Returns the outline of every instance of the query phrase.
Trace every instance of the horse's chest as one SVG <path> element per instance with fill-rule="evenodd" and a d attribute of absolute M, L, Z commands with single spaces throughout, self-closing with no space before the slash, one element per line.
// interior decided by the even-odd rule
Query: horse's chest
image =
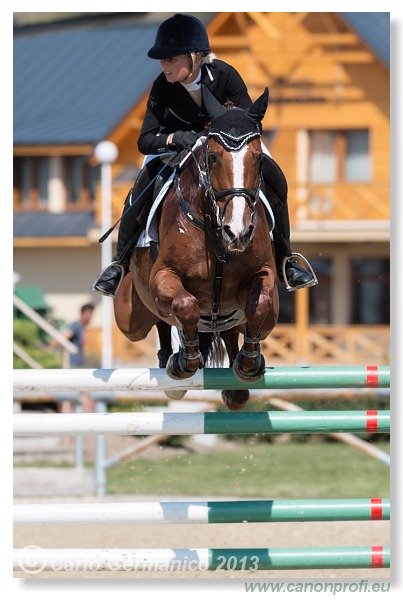
<path fill-rule="evenodd" d="M 206 270 L 202 272 L 198 271 L 197 275 L 191 268 L 185 280 L 185 288 L 193 295 L 197 298 L 201 314 L 205 315 L 210 314 L 212 302 L 218 299 L 221 314 L 228 314 L 240 308 L 244 308 L 248 285 L 247 281 L 237 274 L 232 274 L 224 269 L 221 279 L 216 282 L 216 276 L 215 265 L 210 270 Z"/>

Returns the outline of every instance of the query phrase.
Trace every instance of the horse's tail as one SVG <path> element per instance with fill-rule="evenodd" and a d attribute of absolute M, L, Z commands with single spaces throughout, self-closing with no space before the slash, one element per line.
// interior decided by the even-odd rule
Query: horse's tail
<path fill-rule="evenodd" d="M 224 363 L 225 354 L 225 350 L 223 342 L 219 332 L 214 332 L 212 336 L 208 351 L 206 362 L 206 366 L 211 367 L 218 368 L 222 368 Z"/>

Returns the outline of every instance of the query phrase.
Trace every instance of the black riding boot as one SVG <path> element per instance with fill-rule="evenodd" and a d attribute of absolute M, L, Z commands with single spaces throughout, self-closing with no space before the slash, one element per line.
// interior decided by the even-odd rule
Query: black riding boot
<path fill-rule="evenodd" d="M 153 192 L 154 186 L 152 185 L 145 191 L 147 187 L 158 172 L 162 166 L 159 158 L 151 161 L 142 169 L 137 178 L 125 201 L 122 218 L 120 222 L 117 245 L 117 252 L 109 266 L 103 269 L 91 288 L 103 295 L 114 297 L 116 294 L 124 276 L 128 271 L 133 250 L 143 228 L 145 218 L 151 207 L 153 199 Z M 130 210 L 127 209 L 134 204 L 133 208 Z"/>
<path fill-rule="evenodd" d="M 287 198 L 288 190 L 287 182 L 285 177 L 277 163 L 267 155 L 263 155 L 263 177 L 265 185 L 266 196 L 269 201 L 274 213 L 275 225 L 273 232 L 273 240 L 275 251 L 276 268 L 278 276 L 281 281 L 285 282 L 289 291 L 312 286 L 317 284 L 317 280 L 312 268 L 308 262 L 302 255 L 298 255 L 308 265 L 309 270 L 304 269 L 297 261 L 291 249 L 290 236 L 290 227 Z"/>
<path fill-rule="evenodd" d="M 273 232 L 273 240 L 275 251 L 276 268 L 278 276 L 281 281 L 285 282 L 289 291 L 312 286 L 317 284 L 317 280 L 312 269 L 307 261 L 300 255 L 303 260 L 308 264 L 310 270 L 304 269 L 297 261 L 294 254 L 291 249 L 290 240 L 290 228 L 288 210 L 288 204 L 286 200 L 280 210 L 275 215 L 275 219 L 276 223 Z"/>
<path fill-rule="evenodd" d="M 103 295 L 113 297 L 115 296 L 122 281 L 129 268 L 132 251 L 141 231 L 141 227 L 138 223 L 132 210 L 125 213 L 130 206 L 131 190 L 125 202 L 123 212 L 123 216 L 120 222 L 117 245 L 117 251 L 111 262 L 107 267 L 103 269 L 94 283 L 92 289 Z"/>

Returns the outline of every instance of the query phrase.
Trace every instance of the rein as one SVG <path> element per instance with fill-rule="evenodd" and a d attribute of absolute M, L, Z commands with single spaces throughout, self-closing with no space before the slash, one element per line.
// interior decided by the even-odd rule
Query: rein
<path fill-rule="evenodd" d="M 213 250 L 217 258 L 221 263 L 228 264 L 230 259 L 220 247 L 222 238 L 222 225 L 225 212 L 230 202 L 237 196 L 243 196 L 251 212 L 251 220 L 253 224 L 256 203 L 259 199 L 259 193 L 262 182 L 262 174 L 259 175 L 259 183 L 256 189 L 239 187 L 235 188 L 227 188 L 217 191 L 213 188 L 207 166 L 208 143 L 206 143 L 205 161 L 205 170 L 203 171 L 192 149 L 191 152 L 192 156 L 198 170 L 199 180 L 205 189 L 204 200 L 204 221 L 194 214 L 182 194 L 180 186 L 179 174 L 177 171 L 174 182 L 175 189 L 179 199 L 182 210 L 189 221 L 198 228 L 207 231 Z M 217 199 L 228 196 L 221 211 L 218 205 Z M 213 226 L 211 213 L 213 213 L 218 224 Z"/>
<path fill-rule="evenodd" d="M 214 330 L 218 326 L 219 306 L 220 293 L 221 295 L 223 264 L 229 264 L 229 258 L 221 248 L 222 234 L 222 225 L 225 212 L 226 209 L 235 196 L 243 196 L 251 212 L 251 219 L 253 223 L 255 212 L 255 206 L 259 198 L 259 193 L 262 181 L 262 174 L 259 175 L 259 183 L 256 189 L 246 188 L 227 188 L 217 191 L 213 188 L 208 168 L 208 143 L 207 141 L 205 156 L 205 170 L 202 169 L 192 149 L 191 153 L 198 170 L 199 180 L 203 186 L 205 191 L 203 200 L 204 210 L 204 221 L 195 215 L 183 196 L 180 186 L 179 172 L 176 172 L 174 183 L 181 207 L 186 217 L 193 225 L 202 230 L 207 232 L 212 248 L 216 257 L 216 263 L 213 298 L 211 310 L 211 329 Z M 221 211 L 218 205 L 217 199 L 228 196 Z M 217 224 L 213 226 L 211 213 L 213 211 Z"/>

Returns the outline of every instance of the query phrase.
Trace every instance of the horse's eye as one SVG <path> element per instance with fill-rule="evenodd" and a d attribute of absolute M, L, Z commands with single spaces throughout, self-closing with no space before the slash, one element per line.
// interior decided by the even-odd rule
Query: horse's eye
<path fill-rule="evenodd" d="M 210 164 L 216 164 L 218 161 L 217 155 L 214 153 L 212 152 L 208 154 L 208 160 Z"/>

